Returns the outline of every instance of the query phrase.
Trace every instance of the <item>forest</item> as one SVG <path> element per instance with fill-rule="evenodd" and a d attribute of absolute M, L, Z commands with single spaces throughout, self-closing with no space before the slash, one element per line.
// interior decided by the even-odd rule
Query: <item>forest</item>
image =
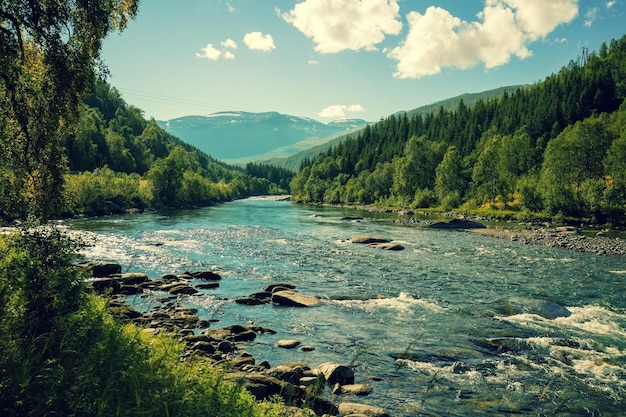
<path fill-rule="evenodd" d="M 166 132 L 153 120 L 146 120 L 140 109 L 126 103 L 117 90 L 102 80 L 96 80 L 92 91 L 79 105 L 77 127 L 65 137 L 65 157 L 58 164 L 57 170 L 63 172 L 63 192 L 60 204 L 52 208 L 50 214 L 55 217 L 82 214 L 96 215 L 122 212 L 127 209 L 164 208 L 200 206 L 256 195 L 286 193 L 293 172 L 267 165 L 250 163 L 245 167 L 230 166 L 211 157 Z M 27 197 L 18 190 L 15 173 L 11 166 L 0 164 L 0 217 L 6 222 L 24 217 L 27 212 Z"/>
<path fill-rule="evenodd" d="M 481 100 L 470 106 L 462 102 L 452 111 L 442 108 L 425 115 L 393 115 L 363 130 L 316 157 L 305 161 L 290 186 L 294 201 L 312 203 L 345 204 L 373 204 L 389 207 L 416 208 L 434 208 L 472 212 L 483 210 L 505 211 L 517 217 L 572 218 L 597 223 L 623 224 L 626 219 L 626 37 L 604 44 L 583 63 L 572 61 L 557 73 L 534 85 L 522 87 L 497 99 Z"/>

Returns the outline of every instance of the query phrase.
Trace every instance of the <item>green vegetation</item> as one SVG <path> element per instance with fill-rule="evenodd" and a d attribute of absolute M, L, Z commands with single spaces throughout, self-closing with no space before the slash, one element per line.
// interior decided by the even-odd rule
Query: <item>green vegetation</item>
<path fill-rule="evenodd" d="M 302 202 L 322 202 L 336 204 L 372 204 L 395 207 L 453 209 L 474 212 L 499 210 L 525 218 L 537 216 L 574 218 L 599 223 L 623 224 L 626 220 L 625 144 L 626 120 L 626 41 L 625 37 L 600 46 L 600 53 L 593 53 L 585 67 L 573 62 L 537 85 L 520 88 L 497 99 L 479 100 L 469 107 L 462 100 L 454 111 L 441 108 L 424 115 L 418 113 L 394 115 L 376 124 L 368 126 L 357 135 L 342 142 L 320 155 L 303 163 L 300 171 L 290 184 L 294 200 Z"/>
<path fill-rule="evenodd" d="M 97 78 L 106 72 L 99 63 L 100 42 L 109 32 L 122 29 L 137 12 L 138 0 L 40 1 L 0 1 L 0 132 L 0 220 L 24 220 L 22 229 L 0 240 L 0 415 L 11 417 L 53 415 L 84 416 L 281 416 L 281 404 L 259 403 L 240 386 L 222 381 L 222 374 L 205 363 L 181 359 L 182 346 L 167 336 L 154 337 L 131 325 L 122 325 L 108 313 L 106 300 L 87 292 L 81 269 L 73 266 L 79 245 L 55 229 L 39 226 L 52 216 L 65 212 L 109 212 L 128 207 L 160 206 L 209 203 L 279 189 L 267 179 L 252 177 L 245 170 L 228 167 L 166 135 L 153 121 L 145 121 L 138 109 L 127 106 L 115 91 Z M 81 172 L 69 174 L 68 168 Z"/>
<path fill-rule="evenodd" d="M 0 391 L 0 414 L 9 417 L 53 415 L 91 416 L 281 416 L 282 409 L 279 403 L 259 403 L 242 387 L 222 381 L 220 371 L 209 367 L 205 361 L 181 360 L 182 346 L 169 336 L 153 336 L 132 325 L 123 325 L 109 314 L 106 300 L 86 292 L 81 268 L 72 266 L 76 245 L 54 229 L 32 229 L 0 239 Z"/>
<path fill-rule="evenodd" d="M 294 174 L 287 170 L 259 164 L 250 164 L 243 168 L 226 165 L 166 132 L 153 120 L 144 120 L 141 110 L 126 104 L 117 91 L 102 81 L 97 81 L 94 90 L 81 106 L 77 132 L 68 137 L 67 145 L 70 174 L 65 175 L 64 201 L 64 212 L 72 214 L 78 213 L 99 214 L 117 212 L 130 208 L 149 208 L 203 206 L 253 195 L 282 194 L 288 192 L 289 182 Z"/>

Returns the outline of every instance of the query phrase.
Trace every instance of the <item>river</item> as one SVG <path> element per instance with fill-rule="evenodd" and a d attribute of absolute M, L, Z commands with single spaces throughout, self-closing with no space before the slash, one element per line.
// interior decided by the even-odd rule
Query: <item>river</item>
<path fill-rule="evenodd" d="M 214 270 L 223 276 L 219 289 L 202 290 L 202 295 L 184 298 L 181 302 L 199 309 L 200 318 L 220 320 L 213 327 L 252 323 L 276 330 L 276 335 L 262 334 L 244 348 L 259 360 L 267 360 L 273 365 L 298 361 L 313 367 L 328 361 L 354 365 L 357 383 L 369 383 L 374 389 L 371 395 L 347 400 L 381 406 L 394 416 L 507 416 L 513 414 L 570 416 L 591 415 L 619 415 L 626 412 L 626 261 L 625 257 L 599 256 L 540 246 L 530 246 L 456 230 L 440 230 L 405 226 L 372 218 L 349 222 L 343 216 L 369 215 L 346 209 L 299 205 L 269 198 L 236 201 L 202 209 L 137 214 L 65 221 L 67 227 L 84 235 L 93 245 L 83 251 L 89 260 L 119 262 L 126 272 L 147 272 L 151 277 L 187 271 Z M 288 308 L 269 305 L 246 306 L 235 303 L 234 298 L 257 292 L 272 283 L 291 283 L 302 293 L 322 298 L 322 306 L 310 308 Z M 347 242 L 357 233 L 386 236 L 405 247 L 404 251 L 385 251 Z M 547 301 L 565 307 L 572 313 L 568 317 L 545 318 L 534 308 Z M 275 348 L 274 343 L 281 339 L 296 339 L 316 349 L 310 352 Z M 154 299 L 137 297 L 131 301 L 144 310 L 154 305 Z"/>

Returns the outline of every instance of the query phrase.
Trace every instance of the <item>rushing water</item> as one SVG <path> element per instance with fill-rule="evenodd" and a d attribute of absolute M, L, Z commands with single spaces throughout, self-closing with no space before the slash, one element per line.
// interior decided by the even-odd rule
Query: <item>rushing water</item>
<path fill-rule="evenodd" d="M 120 262 L 126 271 L 146 272 L 152 277 L 189 270 L 215 270 L 223 276 L 219 289 L 202 290 L 203 295 L 184 298 L 181 302 L 199 309 L 200 318 L 219 319 L 215 326 L 252 323 L 278 331 L 275 335 L 261 335 L 244 347 L 260 361 L 266 359 L 273 365 L 298 361 L 313 366 L 329 361 L 355 365 L 356 383 L 369 383 L 375 390 L 367 397 L 346 399 L 381 406 L 394 416 L 543 415 L 571 416 L 586 415 L 619 415 L 626 412 L 626 258 L 603 257 L 538 246 L 528 246 L 465 232 L 402 226 L 376 220 L 346 221 L 341 217 L 357 213 L 348 210 L 303 206 L 270 199 L 249 199 L 203 209 L 68 221 L 67 226 L 94 238 L 95 244 L 84 252 L 91 260 Z M 295 284 L 300 293 L 319 296 L 323 301 L 319 307 L 301 309 L 271 306 L 245 306 L 234 303 L 234 298 L 260 291 L 265 285 L 281 282 Z M 406 249 L 395 253 L 346 242 L 353 235 L 366 233 L 385 236 L 403 245 Z M 543 318 L 532 307 L 544 300 L 566 307 L 572 314 L 568 317 Z M 276 340 L 294 338 L 317 348 L 311 352 L 275 348 Z M 505 308 L 510 305 L 529 307 L 528 313 Z M 139 307 L 146 299 L 136 298 Z"/>

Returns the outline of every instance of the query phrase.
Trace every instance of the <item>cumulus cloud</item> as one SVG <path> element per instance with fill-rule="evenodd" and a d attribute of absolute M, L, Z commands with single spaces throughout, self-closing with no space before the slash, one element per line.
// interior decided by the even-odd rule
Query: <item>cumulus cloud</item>
<path fill-rule="evenodd" d="M 335 53 L 345 50 L 377 50 L 376 45 L 383 41 L 386 35 L 398 35 L 403 27 L 399 17 L 399 8 L 397 0 L 305 0 L 295 5 L 291 11 L 281 14 L 282 19 L 295 27 L 315 43 L 315 50 L 321 53 Z"/>
<path fill-rule="evenodd" d="M 229 38 L 222 42 L 221 41 L 221 46 L 228 49 L 237 49 L 237 43 L 233 40 Z"/>
<path fill-rule="evenodd" d="M 335 104 L 327 107 L 319 112 L 318 116 L 322 118 L 334 118 L 332 119 L 345 118 L 346 116 L 346 112 L 363 112 L 366 110 L 359 104 L 347 105 Z"/>
<path fill-rule="evenodd" d="M 606 8 L 609 9 L 613 7 L 616 3 L 616 1 L 614 0 L 610 1 L 609 0 L 606 4 Z"/>
<path fill-rule="evenodd" d="M 222 54 L 222 52 L 214 47 L 213 45 L 209 43 L 205 47 L 200 50 L 202 51 L 195 53 L 196 57 L 216 61 L 219 59 Z"/>
<path fill-rule="evenodd" d="M 276 48 L 274 42 L 273 37 L 269 34 L 265 35 L 260 32 L 253 32 L 245 34 L 243 41 L 249 49 L 263 51 L 268 52 Z"/>
<path fill-rule="evenodd" d="M 578 14 L 577 0 L 486 0 L 484 9 L 477 15 L 478 20 L 471 22 L 464 21 L 454 16 L 444 9 L 432 6 L 427 9 L 424 14 L 414 11 L 407 15 L 409 30 L 406 39 L 398 46 L 386 52 L 387 56 L 398 61 L 394 78 L 419 78 L 440 73 L 442 68 L 449 67 L 465 69 L 482 62 L 487 69 L 506 64 L 513 55 L 523 60 L 532 54 L 528 48 L 532 42 L 545 37 L 559 25 L 573 20 Z"/>
<path fill-rule="evenodd" d="M 221 50 L 217 48 L 212 44 L 210 43 L 205 47 L 200 50 L 202 51 L 195 53 L 196 57 L 216 61 L 222 58 L 224 59 L 231 60 L 235 59 L 235 55 L 227 49 L 235 50 L 238 46 L 236 42 L 229 38 L 221 42 L 220 44 L 222 48 Z"/>

